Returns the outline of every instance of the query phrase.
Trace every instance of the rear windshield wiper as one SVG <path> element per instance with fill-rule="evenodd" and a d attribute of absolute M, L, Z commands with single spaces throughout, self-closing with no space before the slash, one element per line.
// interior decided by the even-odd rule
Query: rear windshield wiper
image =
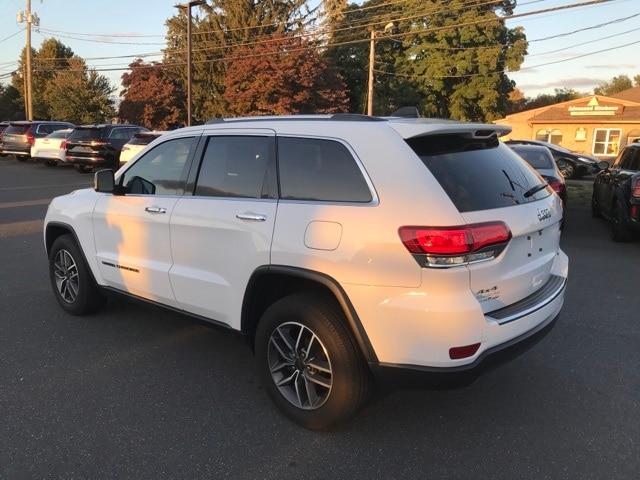
<path fill-rule="evenodd" d="M 549 185 L 546 183 L 542 183 L 531 188 L 524 193 L 524 197 L 527 198 L 531 197 L 531 196 L 540 191 L 546 188 Z"/>

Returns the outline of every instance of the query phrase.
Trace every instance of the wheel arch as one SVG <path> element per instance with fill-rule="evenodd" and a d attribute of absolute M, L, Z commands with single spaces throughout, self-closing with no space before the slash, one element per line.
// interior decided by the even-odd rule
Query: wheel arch
<path fill-rule="evenodd" d="M 91 276 L 94 284 L 98 285 L 94 272 L 92 271 L 91 264 L 86 257 L 84 250 L 75 229 L 71 225 L 60 222 L 51 222 L 46 225 L 44 233 L 45 250 L 47 257 L 50 255 L 51 249 L 56 239 L 64 235 L 71 235 L 79 250 Z"/>
<path fill-rule="evenodd" d="M 331 277 L 322 273 L 301 268 L 285 266 L 271 266 L 259 267 L 249 280 L 243 301 L 241 319 L 241 332 L 253 350 L 256 329 L 265 310 L 276 301 L 291 294 L 310 291 L 326 294 L 341 309 L 346 319 L 348 329 L 364 358 L 367 363 L 377 363 L 377 357 L 355 310 L 346 293 L 337 281 Z"/>

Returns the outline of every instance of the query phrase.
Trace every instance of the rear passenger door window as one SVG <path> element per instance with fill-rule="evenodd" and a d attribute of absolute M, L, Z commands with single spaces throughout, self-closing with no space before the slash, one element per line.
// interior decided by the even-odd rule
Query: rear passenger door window
<path fill-rule="evenodd" d="M 371 202 L 373 197 L 370 189 L 356 160 L 346 146 L 339 142 L 333 140 L 290 137 L 279 137 L 278 142 L 278 163 L 281 199 L 292 200 L 320 201 L 331 202 Z"/>

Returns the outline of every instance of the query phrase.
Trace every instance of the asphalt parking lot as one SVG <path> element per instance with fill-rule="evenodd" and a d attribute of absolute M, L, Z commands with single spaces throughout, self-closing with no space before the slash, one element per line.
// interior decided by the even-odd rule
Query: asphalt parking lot
<path fill-rule="evenodd" d="M 101 313 L 85 318 L 71 317 L 59 309 L 50 290 L 40 230 L 47 203 L 51 197 L 91 184 L 92 178 L 65 167 L 51 168 L 0 157 L 0 250 L 2 260 L 0 302 L 0 479 L 281 479 L 298 478 L 321 479 L 640 479 L 640 314 L 640 239 L 622 245 L 609 240 L 607 222 L 591 218 L 588 208 L 569 204 L 561 245 L 570 258 L 570 277 L 564 309 L 556 328 L 532 350 L 510 363 L 487 373 L 468 387 L 449 390 L 416 388 L 390 391 L 377 397 L 351 422 L 331 432 L 317 433 L 299 428 L 277 413 L 259 384 L 251 352 L 226 333 L 199 325 L 184 317 L 129 302 L 110 302 Z"/>

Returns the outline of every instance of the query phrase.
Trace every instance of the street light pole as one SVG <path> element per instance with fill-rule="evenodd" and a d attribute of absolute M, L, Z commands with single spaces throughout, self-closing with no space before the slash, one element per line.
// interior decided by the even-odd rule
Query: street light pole
<path fill-rule="evenodd" d="M 205 4 L 206 0 L 192 0 L 182 4 L 175 5 L 175 8 L 187 8 L 187 122 L 187 126 L 190 126 L 192 121 L 192 38 L 191 31 L 192 23 L 191 8 L 194 6 Z"/>

